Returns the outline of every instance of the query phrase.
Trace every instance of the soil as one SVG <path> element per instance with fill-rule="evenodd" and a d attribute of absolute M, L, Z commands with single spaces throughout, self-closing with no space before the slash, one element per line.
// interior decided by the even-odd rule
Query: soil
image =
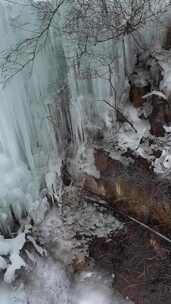
<path fill-rule="evenodd" d="M 125 224 L 124 229 L 116 231 L 112 233 L 106 238 L 94 238 L 89 245 L 89 254 L 98 267 L 105 269 L 111 273 L 115 273 L 115 277 L 113 283 L 113 287 L 119 291 L 124 297 L 127 297 L 136 304 L 164 304 L 162 303 L 170 304 L 171 300 L 171 244 L 161 240 L 150 232 L 135 223 L 130 222 Z"/>

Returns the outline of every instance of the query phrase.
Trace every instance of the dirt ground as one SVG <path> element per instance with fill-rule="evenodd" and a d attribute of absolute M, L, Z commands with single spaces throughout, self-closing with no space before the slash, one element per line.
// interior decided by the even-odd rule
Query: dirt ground
<path fill-rule="evenodd" d="M 171 304 L 171 245 L 155 236 L 150 232 L 134 223 L 130 223 L 126 223 L 125 227 L 121 230 L 116 231 L 108 236 L 108 238 L 96 238 L 89 244 L 89 252 L 90 256 L 95 262 L 98 267 L 104 268 L 110 272 L 116 273 L 113 282 L 113 286 L 125 297 L 127 297 L 137 304 Z"/>

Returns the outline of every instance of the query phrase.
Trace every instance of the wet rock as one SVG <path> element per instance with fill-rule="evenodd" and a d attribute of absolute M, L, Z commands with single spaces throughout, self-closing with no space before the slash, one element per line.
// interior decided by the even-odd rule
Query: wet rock
<path fill-rule="evenodd" d="M 163 126 L 163 123 L 162 123 L 159 115 L 158 117 L 151 119 L 151 126 L 150 133 L 155 136 L 158 137 L 164 137 L 165 135 L 165 130 Z"/>
<path fill-rule="evenodd" d="M 103 237 L 99 238 L 97 237 L 90 243 L 89 248 L 89 253 L 90 257 L 94 259 L 100 268 L 102 268 L 113 273 L 113 272 L 115 268 L 115 263 L 118 263 L 120 258 L 120 255 L 123 249 L 123 246 L 120 246 L 118 240 L 114 240 L 111 238 L 105 238 Z"/>
<path fill-rule="evenodd" d="M 149 88 L 148 86 L 142 87 L 136 87 L 135 85 L 131 85 L 130 92 L 129 96 L 131 101 L 135 108 L 136 108 L 140 107 L 143 103 L 143 101 L 142 97 L 148 92 Z"/>
<path fill-rule="evenodd" d="M 166 39 L 165 40 L 163 46 L 164 49 L 169 50 L 171 49 L 171 25 L 169 25 L 167 29 Z"/>
<path fill-rule="evenodd" d="M 71 181 L 71 176 L 68 170 L 66 163 L 62 162 L 61 171 L 61 176 L 63 183 L 65 186 L 69 186 L 70 185 L 72 180 Z"/>
<path fill-rule="evenodd" d="M 96 149 L 94 152 L 95 165 L 99 172 L 100 172 L 100 176 L 104 176 L 106 177 L 110 176 L 111 177 L 116 175 L 116 173 L 119 174 L 119 171 L 120 173 L 123 167 L 123 164 L 117 160 L 113 159 L 110 156 L 109 158 L 109 153 L 105 152 L 104 150 Z"/>
<path fill-rule="evenodd" d="M 151 54 L 151 55 L 147 57 L 149 58 L 145 58 L 145 67 L 147 71 L 148 69 L 150 79 L 151 87 L 157 89 L 160 87 L 160 84 L 163 78 L 163 70 L 160 64 L 160 63 L 156 57 Z"/>
<path fill-rule="evenodd" d="M 76 273 L 82 272 L 87 270 L 89 265 L 89 261 L 88 257 L 84 256 L 80 256 L 82 255 L 78 256 L 75 256 L 72 261 L 72 264 L 73 272 Z"/>
<path fill-rule="evenodd" d="M 70 282 L 65 271 L 64 267 L 59 263 L 55 263 L 52 259 L 48 258 L 42 258 L 36 257 L 36 264 L 34 268 L 31 272 L 26 273 L 23 279 L 25 287 L 25 291 L 27 298 L 27 303 L 32 304 L 49 304 L 49 303 L 53 304 L 58 303 L 67 304 L 69 301 Z"/>
<path fill-rule="evenodd" d="M 155 157 L 156 158 L 160 158 L 162 154 L 162 151 L 160 150 L 153 150 L 153 154 Z"/>
<path fill-rule="evenodd" d="M 171 123 L 171 109 L 170 104 L 168 105 L 166 105 L 165 110 L 165 114 L 164 112 L 165 116 L 165 121 L 167 125 L 170 125 Z M 169 101 L 168 101 L 169 103 L 171 102 Z"/>
<path fill-rule="evenodd" d="M 143 103 L 143 99 L 142 97 L 150 91 L 150 86 L 149 75 L 147 71 L 145 71 L 145 69 L 138 67 L 137 67 L 134 72 L 130 77 L 129 81 L 130 83 L 130 89 L 129 96 L 131 101 L 135 108 L 139 108 Z"/>
<path fill-rule="evenodd" d="M 152 111 L 150 115 L 149 116 L 149 120 L 151 127 L 151 131 L 150 129 L 151 134 L 157 137 L 164 137 L 165 135 L 165 131 L 164 126 L 169 123 L 170 117 L 170 113 L 167 100 L 162 92 L 154 91 L 154 93 L 147 94 L 145 98 L 143 99 L 147 102 L 151 102 L 152 106 Z"/>

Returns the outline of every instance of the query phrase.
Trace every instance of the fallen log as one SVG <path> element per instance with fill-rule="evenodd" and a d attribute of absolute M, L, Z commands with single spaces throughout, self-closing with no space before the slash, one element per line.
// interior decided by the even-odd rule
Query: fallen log
<path fill-rule="evenodd" d="M 95 150 L 94 154 L 95 158 L 95 164 L 97 169 L 100 173 L 100 178 L 95 178 L 94 176 L 86 175 L 84 176 L 83 191 L 96 196 L 108 202 L 114 210 L 132 217 L 141 222 L 156 230 L 156 229 L 163 233 L 171 231 L 171 183 L 167 180 L 160 180 L 155 174 L 148 170 L 147 166 L 140 162 L 136 162 L 128 167 L 126 167 L 118 161 L 110 158 L 108 154 L 101 150 Z"/>

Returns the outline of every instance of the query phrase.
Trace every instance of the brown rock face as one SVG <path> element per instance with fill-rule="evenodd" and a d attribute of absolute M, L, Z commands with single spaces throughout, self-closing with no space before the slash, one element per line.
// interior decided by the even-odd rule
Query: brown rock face
<path fill-rule="evenodd" d="M 171 110 L 170 106 L 166 106 L 165 111 L 165 121 L 167 125 L 170 125 L 171 123 Z"/>
<path fill-rule="evenodd" d="M 167 50 L 171 49 L 171 25 L 169 26 L 168 26 L 166 38 L 165 42 L 163 47 Z"/>
<path fill-rule="evenodd" d="M 72 267 L 74 272 L 77 273 L 84 271 L 88 268 L 89 264 L 89 261 L 87 257 L 85 256 L 75 256 L 75 257 L 72 261 Z"/>
<path fill-rule="evenodd" d="M 113 282 L 113 286 L 126 298 L 127 297 L 132 300 L 136 304 L 164 304 L 162 303 L 170 304 L 171 289 L 166 286 L 171 286 L 171 269 L 170 265 L 171 251 L 171 245 L 162 241 L 141 227 L 134 223 L 126 223 L 127 229 L 118 230 L 112 233 L 106 238 L 103 237 L 94 239 L 90 244 L 89 249 L 89 254 L 98 266 L 105 269 L 110 272 L 115 274 Z"/>
<path fill-rule="evenodd" d="M 151 134 L 157 137 L 161 137 L 165 136 L 165 132 L 164 125 L 166 125 L 170 124 L 171 118 L 171 113 L 170 109 L 166 100 L 162 100 L 160 97 L 156 96 L 152 98 L 152 103 L 153 109 L 149 119 L 151 126 Z"/>
<path fill-rule="evenodd" d="M 95 163 L 97 168 L 100 172 L 100 178 L 98 179 L 92 176 L 85 176 L 83 190 L 93 196 L 94 195 L 105 200 L 117 211 L 136 218 L 143 222 L 148 223 L 153 225 L 153 223 L 158 225 L 163 228 L 171 229 L 171 185 L 168 181 L 158 181 L 154 174 L 147 170 L 147 164 L 142 161 L 140 166 L 138 160 L 131 166 L 127 168 L 118 161 L 111 159 L 105 152 L 96 150 L 95 153 Z"/>
<path fill-rule="evenodd" d="M 163 105 L 159 105 L 157 108 L 157 106 L 153 107 L 153 109 L 152 113 L 149 118 L 151 126 L 151 131 L 150 129 L 151 134 L 157 137 L 161 137 L 165 136 L 165 130 L 163 126 L 166 124 L 165 119 L 165 111 Z"/>
<path fill-rule="evenodd" d="M 131 85 L 130 92 L 129 96 L 131 101 L 135 108 L 137 108 L 141 106 L 143 102 L 143 101 L 142 97 L 149 91 L 149 87 L 148 86 L 140 87 L 136 87 L 135 85 Z"/>

